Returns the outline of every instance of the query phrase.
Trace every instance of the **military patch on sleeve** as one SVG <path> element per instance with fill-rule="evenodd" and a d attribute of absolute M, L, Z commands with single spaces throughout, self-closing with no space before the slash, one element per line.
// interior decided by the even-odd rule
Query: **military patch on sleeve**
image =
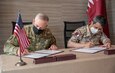
<path fill-rule="evenodd" d="M 83 35 L 82 34 L 80 30 L 79 30 L 75 31 L 71 34 L 77 36 Z"/>

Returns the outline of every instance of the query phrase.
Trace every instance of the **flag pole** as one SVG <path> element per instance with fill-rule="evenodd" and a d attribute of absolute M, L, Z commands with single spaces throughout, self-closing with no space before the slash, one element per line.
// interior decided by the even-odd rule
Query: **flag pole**
<path fill-rule="evenodd" d="M 15 65 L 16 66 L 23 66 L 27 64 L 27 63 L 22 60 L 21 49 L 21 47 L 19 48 L 20 52 L 19 50 L 20 56 L 19 54 L 20 59 L 19 60 Z M 19 9 L 19 13 L 20 15 L 20 11 Z M 20 45 L 20 41 L 18 41 L 19 43 Z"/>

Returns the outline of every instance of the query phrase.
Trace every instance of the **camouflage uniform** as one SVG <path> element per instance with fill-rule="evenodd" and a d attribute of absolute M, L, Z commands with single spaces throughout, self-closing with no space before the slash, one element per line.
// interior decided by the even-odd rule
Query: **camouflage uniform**
<path fill-rule="evenodd" d="M 68 40 L 76 43 L 85 43 L 90 41 L 94 43 L 94 45 L 96 45 L 100 44 L 100 41 L 104 44 L 111 41 L 109 40 L 111 39 L 107 38 L 107 36 L 102 32 L 98 33 L 93 35 L 93 33 L 92 35 L 89 29 L 89 26 L 87 25 L 88 26 L 84 26 L 77 29 L 72 33 L 72 37 Z"/>
<path fill-rule="evenodd" d="M 52 44 L 56 44 L 56 40 L 54 36 L 52 34 L 48 28 L 45 29 L 41 34 L 37 35 L 34 33 L 33 29 L 33 25 L 28 25 L 24 27 L 29 40 L 31 41 L 29 42 L 31 42 L 29 47 L 27 48 L 30 52 L 33 51 L 44 49 L 48 49 Z M 18 48 L 19 50 L 19 45 L 17 39 L 15 35 L 14 35 L 10 36 L 10 37 L 7 41 L 4 46 L 4 52 L 8 54 L 15 54 L 16 56 L 17 52 Z"/>

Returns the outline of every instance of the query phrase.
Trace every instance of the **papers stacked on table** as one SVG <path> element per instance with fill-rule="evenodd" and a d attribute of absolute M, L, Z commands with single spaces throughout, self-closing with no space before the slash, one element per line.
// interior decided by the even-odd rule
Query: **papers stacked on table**
<path fill-rule="evenodd" d="M 43 54 L 35 53 L 31 53 L 22 57 L 33 58 L 40 58 L 48 56 L 50 54 Z"/>
<path fill-rule="evenodd" d="M 83 48 L 72 50 L 78 52 L 90 53 L 94 53 L 105 50 L 107 48 L 96 46 L 95 47 L 89 48 Z"/>
<path fill-rule="evenodd" d="M 35 52 L 43 54 L 49 54 L 50 55 L 60 53 L 64 51 L 56 50 L 38 50 L 40 51 L 35 51 Z"/>
<path fill-rule="evenodd" d="M 50 55 L 60 53 L 64 51 L 56 50 L 41 50 L 37 51 L 33 52 L 35 53 L 30 53 L 22 57 L 33 58 L 39 58 L 46 57 Z"/>

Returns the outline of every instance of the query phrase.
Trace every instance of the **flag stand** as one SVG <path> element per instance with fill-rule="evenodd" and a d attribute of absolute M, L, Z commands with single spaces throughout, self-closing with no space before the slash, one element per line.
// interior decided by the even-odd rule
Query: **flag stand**
<path fill-rule="evenodd" d="M 21 51 L 20 53 L 20 58 L 19 62 L 16 63 L 15 66 L 23 66 L 27 64 L 27 63 L 22 60 Z"/>
<path fill-rule="evenodd" d="M 21 60 L 14 65 L 16 66 L 23 66 L 27 64 L 27 63 L 22 60 Z"/>

